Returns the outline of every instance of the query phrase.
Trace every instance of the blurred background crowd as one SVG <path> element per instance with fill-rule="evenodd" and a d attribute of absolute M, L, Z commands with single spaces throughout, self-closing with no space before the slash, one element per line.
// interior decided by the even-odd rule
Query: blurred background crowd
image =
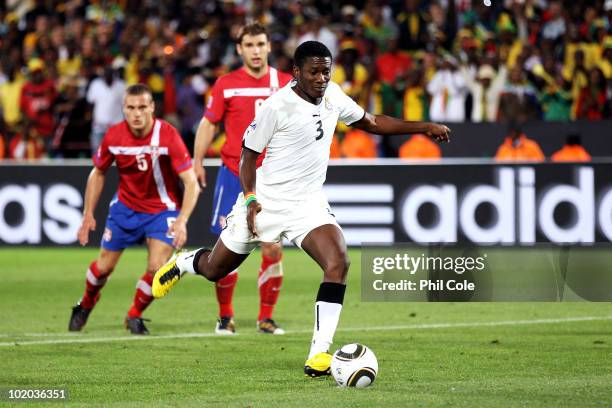
<path fill-rule="evenodd" d="M 545 159 L 535 143 L 515 125 L 529 120 L 560 121 L 611 119 L 612 115 L 612 0 L 494 0 L 489 8 L 480 0 L 370 0 L 350 2 L 326 0 L 114 0 L 5 0 L 0 3 L 0 158 L 89 157 L 108 127 L 122 120 L 122 94 L 126 86 L 138 82 L 147 83 L 154 91 L 158 116 L 176 125 L 190 149 L 210 89 L 218 77 L 241 65 L 233 43 L 239 29 L 246 21 L 259 21 L 269 28 L 272 42 L 271 65 L 287 72 L 291 71 L 293 50 L 303 41 L 315 39 L 327 45 L 335 59 L 332 80 L 338 82 L 350 96 L 371 112 L 389 114 L 409 120 L 427 120 L 443 122 L 499 122 L 511 124 L 507 140 L 500 140 L 498 159 L 522 158 L 519 147 L 533 160 Z M 440 157 L 439 147 L 416 135 L 399 148 L 389 147 L 381 138 L 339 125 L 331 153 L 333 157 Z M 571 134 L 567 148 L 580 148 L 580 136 Z M 223 140 L 222 132 L 208 154 L 216 155 Z M 580 152 L 577 157 L 587 158 L 588 153 Z"/>

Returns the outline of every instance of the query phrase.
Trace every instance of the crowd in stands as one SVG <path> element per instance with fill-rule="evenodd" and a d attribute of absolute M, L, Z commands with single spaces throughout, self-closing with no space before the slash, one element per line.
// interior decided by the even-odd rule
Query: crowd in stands
<path fill-rule="evenodd" d="M 158 115 L 178 127 L 190 150 L 193 142 L 194 130 L 203 114 L 207 94 L 216 78 L 241 64 L 233 43 L 241 24 L 255 20 L 269 27 L 272 42 L 271 65 L 290 73 L 292 52 L 303 41 L 315 39 L 327 45 L 336 60 L 331 79 L 341 84 L 345 92 L 373 113 L 384 113 L 412 120 L 429 120 L 451 124 L 455 122 L 521 122 L 529 120 L 561 121 L 611 119 L 612 111 L 612 0 L 494 0 L 489 8 L 480 0 L 370 0 L 351 2 L 327 0 L 66 0 L 6 0 L 0 7 L 0 103 L 1 119 L 0 158 L 87 157 L 94 151 L 107 128 L 122 119 L 121 98 L 125 86 L 142 81 L 154 90 Z M 332 157 L 440 157 L 440 150 L 421 135 L 411 138 L 398 150 L 392 148 L 381 138 L 341 126 L 331 151 Z M 514 131 L 503 143 L 497 156 L 518 145 L 531 145 L 527 136 Z"/>

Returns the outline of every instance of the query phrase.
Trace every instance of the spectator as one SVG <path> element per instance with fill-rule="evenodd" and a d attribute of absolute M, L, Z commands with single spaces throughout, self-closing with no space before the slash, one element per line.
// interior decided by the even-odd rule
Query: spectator
<path fill-rule="evenodd" d="M 340 85 L 345 93 L 355 100 L 358 104 L 367 105 L 366 95 L 367 93 L 366 84 L 369 78 L 367 69 L 362 64 L 358 62 L 359 58 L 359 52 L 354 42 L 350 41 L 345 41 L 341 46 L 341 51 L 332 74 L 332 80 Z"/>
<path fill-rule="evenodd" d="M 612 36 L 608 36 L 604 41 L 604 44 L 602 48 L 601 55 L 601 59 L 599 63 L 599 67 L 602 71 L 607 79 L 612 79 Z"/>
<path fill-rule="evenodd" d="M 442 158 L 441 150 L 438 144 L 434 142 L 427 136 L 419 134 L 415 134 L 408 140 L 401 145 L 399 151 L 399 158 L 410 159 L 431 159 L 436 160 Z"/>
<path fill-rule="evenodd" d="M 382 100 L 382 112 L 385 114 L 399 117 L 401 115 L 401 90 L 399 93 L 396 88 L 396 83 L 408 70 L 412 65 L 410 57 L 403 53 L 399 53 L 397 37 L 388 39 L 388 46 L 387 51 L 379 55 L 376 61 L 376 67 L 381 89 L 380 93 Z"/>
<path fill-rule="evenodd" d="M 556 0 L 549 2 L 549 8 L 545 15 L 545 22 L 542 31 L 542 37 L 547 40 L 553 41 L 553 42 L 558 40 L 565 34 L 566 28 L 565 20 L 562 13 L 562 6 L 561 1 Z"/>
<path fill-rule="evenodd" d="M 567 138 L 565 143 L 563 147 L 551 156 L 551 160 L 554 162 L 591 162 L 591 156 L 582 145 L 580 136 L 577 134 L 570 134 Z"/>
<path fill-rule="evenodd" d="M 569 3 L 558 0 L 504 0 L 487 7 L 481 1 L 459 0 L 413 0 L 345 2 L 316 1 L 299 2 L 271 0 L 199 2 L 189 1 L 140 3 L 132 0 L 115 2 L 85 1 L 64 2 L 35 0 L 17 2 L 12 0 L 0 23 L 0 45 L 3 67 L 15 66 L 15 73 L 26 72 L 24 63 L 36 57 L 45 62 L 47 78 L 59 85 L 65 77 L 78 76 L 86 80 L 85 89 L 91 88 L 97 72 L 117 59 L 125 61 L 125 81 L 130 84 L 144 81 L 154 89 L 158 116 L 177 123 L 188 122 L 186 111 L 177 112 L 178 88 L 191 66 L 207 72 L 206 81 L 210 84 L 238 60 L 231 44 L 237 28 L 248 18 L 259 19 L 272 26 L 275 64 L 292 66 L 285 54 L 291 56 L 298 43 L 307 39 L 319 39 L 329 47 L 335 56 L 346 42 L 359 51 L 352 66 L 362 65 L 367 79 L 363 82 L 350 80 L 361 103 L 366 103 L 375 111 L 397 113 L 402 109 L 406 118 L 418 120 L 428 119 L 429 95 L 421 92 L 424 85 L 438 79 L 436 61 L 449 53 L 466 67 L 474 83 L 482 83 L 477 73 L 481 65 L 490 65 L 497 74 L 504 65 L 508 70 L 507 87 L 500 97 L 497 120 L 507 120 L 544 117 L 547 121 L 568 119 L 567 104 L 572 102 L 569 119 L 596 117 L 609 118 L 612 110 L 612 1 L 581 1 Z M 484 104 L 470 86 L 463 91 L 465 120 L 492 121 L 495 104 L 487 103 L 486 119 L 478 111 Z M 433 117 L 448 117 L 439 113 L 441 106 L 456 99 L 448 91 L 440 93 L 431 106 Z M 605 87 L 593 86 L 592 68 L 599 68 L 608 82 Z M 597 89 L 606 91 L 604 108 L 598 113 L 584 106 L 594 107 L 600 93 Z M 10 107 L 0 93 L 3 113 Z M 392 155 L 396 151 L 391 148 L 383 150 Z M 564 81 L 557 77 L 561 67 Z M 584 89 L 591 86 L 591 97 Z"/>
<path fill-rule="evenodd" d="M 397 38 L 397 29 L 394 23 L 390 19 L 385 16 L 385 11 L 382 6 L 378 4 L 378 1 L 372 0 L 368 0 L 365 5 L 363 14 L 361 20 L 361 24 L 364 28 L 364 37 L 369 40 L 373 41 L 376 46 L 376 48 L 380 53 L 387 51 L 390 40 Z"/>
<path fill-rule="evenodd" d="M 333 69 L 331 80 L 339 84 L 345 93 L 357 102 L 363 106 L 367 106 L 369 93 L 369 85 L 371 85 L 367 69 L 359 62 L 359 52 L 354 42 L 349 40 L 342 43 L 340 54 Z M 343 133 L 349 132 L 349 127 L 340 122 L 337 126 L 338 132 Z"/>
<path fill-rule="evenodd" d="M 337 24 L 336 31 L 338 34 L 339 43 L 345 40 L 358 40 L 363 39 L 363 28 L 358 19 L 358 10 L 353 4 L 347 4 L 340 8 L 340 19 Z"/>
<path fill-rule="evenodd" d="M 427 30 L 431 44 L 433 42 L 433 48 L 442 47 L 447 50 L 450 50 L 453 44 L 457 31 L 457 21 L 455 1 L 449 1 L 446 6 L 446 14 L 440 2 L 434 0 L 429 3 L 428 14 L 428 23 Z"/>
<path fill-rule="evenodd" d="M 566 82 L 560 72 L 554 80 L 554 83 L 546 84 L 543 91 L 537 98 L 542 106 L 543 114 L 544 119 L 548 121 L 566 121 L 571 119 L 571 108 L 573 101 L 570 91 L 566 87 Z"/>
<path fill-rule="evenodd" d="M 121 79 L 116 77 L 111 66 L 106 66 L 103 70 L 103 75 L 93 80 L 87 92 L 86 101 L 93 105 L 92 127 L 90 139 L 90 144 L 93 154 L 96 151 L 106 131 L 113 125 L 123 120 L 123 115 L 121 110 L 123 95 L 126 87 L 125 82 Z"/>
<path fill-rule="evenodd" d="M 602 72 L 599 68 L 593 68 L 590 72 L 587 86 L 580 91 L 576 107 L 576 119 L 600 120 L 604 118 L 604 111 L 606 107 L 606 80 Z"/>
<path fill-rule="evenodd" d="M 7 78 L 5 82 L 0 85 L 0 105 L 2 112 L 3 123 L 5 131 L 3 132 L 8 136 L 12 135 L 16 130 L 22 119 L 22 115 L 19 102 L 21 97 L 22 89 L 24 85 L 24 79 L 18 72 L 14 65 L 10 65 L 7 71 Z"/>
<path fill-rule="evenodd" d="M 539 117 L 536 89 L 527 79 L 525 72 L 520 65 L 517 65 L 510 70 L 504 87 L 500 101 L 500 109 L 506 113 L 505 119 L 516 120 L 518 119 L 523 120 L 528 117 Z M 511 107 L 502 105 L 511 105 Z"/>
<path fill-rule="evenodd" d="M 589 77 L 585 62 L 585 55 L 583 50 L 577 50 L 574 54 L 573 66 L 569 66 L 566 64 L 563 69 L 563 73 L 565 80 L 571 84 L 571 92 L 574 103 L 572 107 L 572 118 L 575 119 L 578 113 L 578 102 L 581 91 L 589 84 Z"/>
<path fill-rule="evenodd" d="M 29 79 L 24 85 L 22 89 L 19 105 L 22 112 L 26 127 L 24 140 L 39 139 L 44 143 L 45 151 L 49 152 L 52 138 L 51 138 L 55 125 L 53 113 L 53 105 L 57 96 L 56 88 L 52 80 L 46 77 L 44 72 L 45 66 L 42 60 L 35 58 L 28 62 Z"/>
<path fill-rule="evenodd" d="M 510 70 L 515 67 L 516 61 L 522 50 L 522 44 L 521 40 L 517 38 L 515 25 L 505 13 L 500 16 L 498 24 L 497 24 L 499 32 L 497 43 L 497 48 L 500 56 L 500 60 L 507 65 Z"/>
<path fill-rule="evenodd" d="M 406 76 L 406 80 L 405 87 L 401 86 L 405 89 L 403 96 L 403 116 L 405 120 L 414 121 L 422 121 L 428 118 L 428 100 L 427 93 L 423 84 L 423 72 L 421 68 L 414 68 L 416 69 L 409 70 Z"/>
<path fill-rule="evenodd" d="M 523 161 L 543 161 L 545 157 L 536 141 L 530 139 L 516 127 L 512 127 L 508 135 L 498 149 L 495 158 L 498 161 L 514 161 L 518 162 Z"/>
<path fill-rule="evenodd" d="M 405 0 L 405 6 L 403 11 L 398 16 L 396 21 L 399 29 L 399 49 L 406 51 L 416 51 L 425 49 L 427 42 L 427 25 L 424 16 L 420 13 L 419 8 L 420 0 Z"/>
<path fill-rule="evenodd" d="M 25 126 L 21 132 L 16 133 L 10 141 L 9 145 L 10 157 L 17 160 L 35 160 L 44 157 L 45 151 L 45 146 L 41 138 L 33 134 L 32 126 Z"/>
<path fill-rule="evenodd" d="M 103 1 L 99 2 L 94 2 L 86 7 L 86 19 L 92 21 L 101 22 L 116 21 L 114 20 L 122 21 L 124 17 L 123 12 L 119 5 L 120 4 L 113 4 L 116 2 L 110 2 Z"/>
<path fill-rule="evenodd" d="M 82 86 L 81 81 L 78 77 L 72 76 L 66 78 L 63 84 L 64 88 L 55 104 L 55 113 L 58 118 L 58 124 L 54 133 L 53 147 L 59 157 L 68 158 L 88 157 L 91 150 L 89 137 L 91 130 L 91 110 L 86 100 L 81 94 L 81 90 Z"/>
<path fill-rule="evenodd" d="M 436 72 L 427 86 L 427 91 L 432 96 L 429 112 L 430 119 L 435 122 L 460 122 L 465 120 L 465 102 L 467 94 L 467 89 L 465 80 L 463 76 L 456 66 L 457 62 L 454 58 L 448 56 L 442 61 L 440 71 Z"/>
<path fill-rule="evenodd" d="M 388 40 L 387 47 L 387 51 L 381 53 L 376 59 L 376 67 L 380 81 L 385 84 L 391 85 L 412 66 L 412 59 L 404 53 L 400 52 L 397 46 L 397 38 L 393 37 Z"/>
<path fill-rule="evenodd" d="M 575 25 L 571 25 L 567 35 L 567 40 L 563 46 L 564 52 L 564 59 L 563 63 L 565 74 L 568 75 L 577 69 L 583 69 L 588 71 L 591 68 L 596 65 L 598 60 L 601 59 L 601 51 L 597 44 L 585 41 L 585 40 Z"/>
<path fill-rule="evenodd" d="M 30 59 L 36 56 L 33 54 L 36 52 L 39 44 L 41 40 L 47 36 L 49 32 L 49 14 L 40 14 L 35 17 L 34 22 L 34 30 L 28 32 L 25 36 L 23 40 L 23 51 L 25 59 Z"/>
<path fill-rule="evenodd" d="M 338 54 L 338 40 L 336 34 L 324 25 L 324 20 L 316 9 L 308 6 L 304 11 L 304 18 L 306 31 L 298 40 L 298 45 L 304 42 L 313 40 L 322 42 L 330 51 L 334 60 Z"/>
<path fill-rule="evenodd" d="M 475 122 L 495 122 L 498 117 L 498 110 L 501 93 L 506 82 L 507 70 L 505 66 L 500 66 L 498 73 L 492 66 L 484 64 L 478 69 L 475 79 L 467 68 L 463 67 L 461 71 L 467 86 L 471 93 L 472 99 L 471 121 Z"/>
<path fill-rule="evenodd" d="M 80 74 L 82 59 L 78 51 L 78 47 L 73 38 L 67 42 L 66 47 L 66 53 L 64 56 L 60 56 L 57 66 L 58 74 L 61 76 L 77 76 Z"/>

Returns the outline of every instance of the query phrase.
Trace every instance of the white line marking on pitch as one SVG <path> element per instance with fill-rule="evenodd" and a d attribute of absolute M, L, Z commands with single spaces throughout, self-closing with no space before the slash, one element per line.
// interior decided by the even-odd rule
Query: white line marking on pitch
<path fill-rule="evenodd" d="M 62 333 L 56 332 L 57 333 L 49 332 L 46 333 L 24 333 L 0 334 L 0 338 L 11 338 L 34 337 L 43 337 L 41 338 L 50 337 L 71 337 L 76 338 L 84 335 L 76 332 L 64 332 Z M 116 330 L 112 331 L 105 330 L 103 331 L 96 331 L 96 335 L 103 334 L 109 334 L 116 333 Z"/>
<path fill-rule="evenodd" d="M 546 319 L 522 320 L 493 321 L 487 322 L 443 323 L 420 324 L 408 325 L 382 326 L 356 327 L 339 328 L 337 332 L 362 331 L 381 331 L 448 328 L 482 327 L 501 326 L 544 324 L 591 321 L 612 320 L 612 316 L 587 316 L 583 317 L 554 318 Z M 36 345 L 79 344 L 122 341 L 133 341 L 156 340 L 191 338 L 195 338 L 218 337 L 213 333 L 208 332 L 206 333 L 181 333 L 162 335 L 140 336 L 131 335 L 129 336 L 105 337 L 81 337 L 83 334 L 72 334 L 76 338 L 68 339 L 57 339 L 45 340 L 0 342 L 0 347 L 10 347 Z M 310 333 L 312 329 L 304 330 L 287 331 L 287 334 L 297 334 Z M 256 336 L 256 333 L 248 334 L 239 334 L 240 337 L 249 336 Z M 66 333 L 59 333 L 60 336 Z"/>

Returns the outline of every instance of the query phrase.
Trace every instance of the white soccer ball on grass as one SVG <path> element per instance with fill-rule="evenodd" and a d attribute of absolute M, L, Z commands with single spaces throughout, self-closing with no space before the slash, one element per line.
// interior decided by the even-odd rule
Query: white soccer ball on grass
<path fill-rule="evenodd" d="M 375 355 L 369 348 L 361 344 L 354 343 L 343 346 L 333 354 L 331 365 L 331 372 L 338 385 L 342 387 L 352 387 L 363 388 L 372 384 L 376 377 L 378 372 L 378 363 Z"/>

